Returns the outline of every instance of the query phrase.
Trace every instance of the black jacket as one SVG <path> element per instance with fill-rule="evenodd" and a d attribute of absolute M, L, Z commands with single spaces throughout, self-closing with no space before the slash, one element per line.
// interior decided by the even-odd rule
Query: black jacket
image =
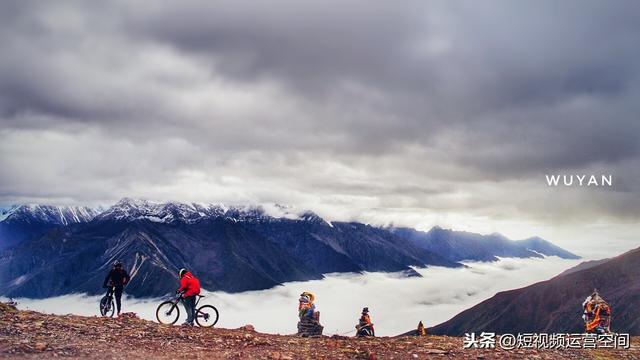
<path fill-rule="evenodd" d="M 128 274 L 124 269 L 120 268 L 119 269 L 113 268 L 107 275 L 104 280 L 103 287 L 106 287 L 110 283 L 117 288 L 121 288 L 129 282 L 130 278 Z"/>

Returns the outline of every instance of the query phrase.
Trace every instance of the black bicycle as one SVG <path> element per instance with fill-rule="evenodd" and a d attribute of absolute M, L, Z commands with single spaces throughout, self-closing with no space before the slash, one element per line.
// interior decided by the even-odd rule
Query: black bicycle
<path fill-rule="evenodd" d="M 113 298 L 115 290 L 115 286 L 111 286 L 107 288 L 107 292 L 104 297 L 100 300 L 100 314 L 103 316 L 113 317 L 115 310 L 114 298 Z"/>
<path fill-rule="evenodd" d="M 156 317 L 159 323 L 163 324 L 172 325 L 178 321 L 180 315 L 180 311 L 178 305 L 183 298 L 181 293 L 175 299 L 166 301 L 161 303 L 156 310 Z M 198 308 L 197 306 L 200 299 L 204 297 L 203 295 L 197 295 L 195 306 L 196 306 L 195 317 L 195 322 L 202 327 L 210 327 L 215 325 L 219 319 L 219 314 L 217 309 L 211 305 L 204 305 Z"/>

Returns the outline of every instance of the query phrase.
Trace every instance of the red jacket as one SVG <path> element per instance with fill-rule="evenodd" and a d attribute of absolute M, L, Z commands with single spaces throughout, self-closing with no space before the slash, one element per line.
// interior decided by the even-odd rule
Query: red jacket
<path fill-rule="evenodd" d="M 180 281 L 180 287 L 177 291 L 186 291 L 183 295 L 185 297 L 195 296 L 200 294 L 200 283 L 198 279 L 190 272 L 186 272 L 183 276 Z"/>

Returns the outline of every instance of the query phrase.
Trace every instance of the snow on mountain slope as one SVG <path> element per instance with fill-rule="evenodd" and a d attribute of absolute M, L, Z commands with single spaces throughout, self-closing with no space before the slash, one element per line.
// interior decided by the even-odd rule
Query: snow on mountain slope
<path fill-rule="evenodd" d="M 154 222 L 171 223 L 177 221 L 189 223 L 194 223 L 201 219 L 222 217 L 240 221 L 268 221 L 279 218 L 294 220 L 325 221 L 311 211 L 298 211 L 288 207 L 276 204 L 271 204 L 255 206 L 230 206 L 218 204 L 191 203 L 171 202 L 162 203 L 139 199 L 123 198 L 114 205 L 97 216 L 96 220 L 110 220 L 129 221 L 139 219 L 146 219 Z"/>
<path fill-rule="evenodd" d="M 88 222 L 94 219 L 101 220 L 131 221 L 141 219 L 162 223 L 172 223 L 177 221 L 189 223 L 193 223 L 206 218 L 227 218 L 236 221 L 271 221 L 275 219 L 303 220 L 313 222 L 326 222 L 312 211 L 296 209 L 278 204 L 269 204 L 253 206 L 246 205 L 232 206 L 217 204 L 170 202 L 157 202 L 140 199 L 124 198 L 107 209 L 78 206 L 16 205 L 5 208 L 0 208 L 0 221 L 6 224 L 13 223 L 31 224 L 40 223 L 54 225 L 67 225 L 77 223 Z"/>
<path fill-rule="evenodd" d="M 39 237 L 56 227 L 89 222 L 101 211 L 86 207 L 62 206 L 38 205 L 15 205 L 9 208 L 0 209 L 0 250 L 8 249 L 21 243 L 26 240 Z"/>
<path fill-rule="evenodd" d="M 18 205 L 13 205 L 13 206 L 5 208 L 0 208 L 0 222 L 5 220 L 8 217 L 15 212 L 15 210 L 20 206 Z"/>
<path fill-rule="evenodd" d="M 98 215 L 99 211 L 88 207 L 78 206 L 61 206 L 39 205 L 31 204 L 29 205 L 15 205 L 9 208 L 0 211 L 0 221 L 7 223 L 22 223 L 27 224 L 40 223 L 44 223 L 60 225 L 67 225 L 75 223 L 79 223 L 88 222 Z"/>

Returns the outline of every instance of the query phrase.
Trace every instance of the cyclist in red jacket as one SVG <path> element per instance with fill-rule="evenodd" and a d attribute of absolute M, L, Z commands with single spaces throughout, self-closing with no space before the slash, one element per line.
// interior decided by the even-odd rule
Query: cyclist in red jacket
<path fill-rule="evenodd" d="M 189 271 L 183 268 L 179 270 L 180 287 L 177 291 L 178 293 L 182 293 L 182 301 L 187 315 L 187 319 L 183 325 L 188 326 L 194 326 L 196 296 L 200 294 L 200 281 Z"/>

